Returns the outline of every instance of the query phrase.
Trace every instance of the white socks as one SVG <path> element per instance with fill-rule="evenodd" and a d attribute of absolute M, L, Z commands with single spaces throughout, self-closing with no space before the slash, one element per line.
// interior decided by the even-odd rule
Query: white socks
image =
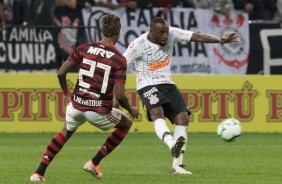
<path fill-rule="evenodd" d="M 174 140 L 175 140 L 181 136 L 185 138 L 185 143 L 181 150 L 180 156 L 178 158 L 174 158 L 173 161 L 173 166 L 183 165 L 182 164 L 183 158 L 183 154 L 186 150 L 187 142 L 187 126 L 185 126 L 175 125 L 174 134 L 173 138 L 172 136 L 169 129 L 166 124 L 166 120 L 160 118 L 154 121 L 155 131 L 157 135 L 160 139 L 164 141 L 164 142 L 169 148 L 170 149 L 172 148 L 172 144 Z"/>
<path fill-rule="evenodd" d="M 183 126 L 177 125 L 175 127 L 174 133 L 174 137 L 173 137 L 176 141 L 176 139 L 181 136 L 185 138 L 185 143 L 182 148 L 181 151 L 180 156 L 177 158 L 174 157 L 173 162 L 173 166 L 175 166 L 182 165 L 183 159 L 183 154 L 186 150 L 187 142 L 188 138 L 187 140 L 187 126 Z"/>
<path fill-rule="evenodd" d="M 163 119 L 160 118 L 154 121 L 155 131 L 158 137 L 162 140 L 163 140 L 166 145 L 171 149 L 172 145 L 173 138 L 168 127 L 167 128 L 166 121 Z"/>
<path fill-rule="evenodd" d="M 174 137 L 173 137 L 175 140 L 179 137 L 181 136 L 185 138 L 187 141 L 187 126 L 185 126 L 175 125 L 174 133 Z"/>

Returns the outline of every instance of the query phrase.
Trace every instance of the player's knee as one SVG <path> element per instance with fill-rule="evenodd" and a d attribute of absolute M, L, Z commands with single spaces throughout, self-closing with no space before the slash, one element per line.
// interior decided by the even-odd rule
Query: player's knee
<path fill-rule="evenodd" d="M 123 129 L 130 129 L 132 125 L 132 121 L 129 117 L 125 116 L 123 116 L 120 123 L 119 123 L 117 127 Z"/>
<path fill-rule="evenodd" d="M 188 115 L 184 117 L 184 123 L 185 121 L 188 125 L 189 123 L 189 116 Z"/>
<path fill-rule="evenodd" d="M 154 108 L 156 109 L 151 109 L 153 110 L 149 111 L 149 114 L 152 120 L 155 121 L 155 120 L 160 118 L 164 119 L 165 118 L 163 110 L 159 108 Z"/>
<path fill-rule="evenodd" d="M 188 126 L 189 122 L 189 117 L 187 116 L 189 115 L 183 117 L 183 124 L 184 126 Z"/>
<path fill-rule="evenodd" d="M 126 123 L 126 129 L 130 129 L 132 125 L 132 120 L 128 119 L 130 120 Z"/>
<path fill-rule="evenodd" d="M 130 129 L 132 125 L 132 120 L 131 119 L 127 117 L 126 120 L 127 118 L 125 125 L 127 128 L 128 129 Z"/>
<path fill-rule="evenodd" d="M 189 117 L 187 113 L 185 112 L 186 113 L 181 113 L 176 116 L 174 120 L 175 124 L 177 125 L 188 126 L 189 122 Z"/>

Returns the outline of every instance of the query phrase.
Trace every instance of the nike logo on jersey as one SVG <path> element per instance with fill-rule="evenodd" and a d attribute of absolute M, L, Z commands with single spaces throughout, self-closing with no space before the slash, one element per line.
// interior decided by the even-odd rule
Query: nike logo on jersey
<path fill-rule="evenodd" d="M 102 48 L 94 47 L 90 47 L 87 52 L 87 53 L 95 55 L 100 55 L 101 57 L 105 57 L 109 59 L 110 58 L 114 55 L 114 53 L 110 51 L 105 50 Z"/>

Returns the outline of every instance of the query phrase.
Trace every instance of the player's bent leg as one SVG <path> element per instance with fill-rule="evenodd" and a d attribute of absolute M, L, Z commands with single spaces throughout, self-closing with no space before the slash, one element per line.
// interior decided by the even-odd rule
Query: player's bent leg
<path fill-rule="evenodd" d="M 151 120 L 154 122 L 155 132 L 159 139 L 163 141 L 169 148 L 171 150 L 174 145 L 175 141 L 173 141 L 173 138 L 171 133 L 169 129 L 166 124 L 163 107 L 161 106 L 157 107 L 156 107 L 149 111 L 148 115 L 149 115 Z"/>
<path fill-rule="evenodd" d="M 101 160 L 109 154 L 120 144 L 127 134 L 130 128 L 131 128 L 132 122 L 125 114 L 120 111 L 116 109 L 114 111 L 104 116 L 104 122 L 100 122 L 104 124 L 103 128 L 104 127 L 111 127 L 114 123 L 115 125 L 114 130 L 108 137 L 100 149 L 94 157 L 83 166 L 84 170 L 89 172 L 95 177 L 98 179 L 102 178 L 102 174 L 100 170 L 100 164 Z M 100 128 L 102 127 L 101 125 Z M 103 129 L 106 130 L 108 129 Z"/>
<path fill-rule="evenodd" d="M 173 141 L 173 138 L 171 133 L 168 127 L 167 127 L 165 119 L 159 118 L 154 121 L 155 132 L 156 134 L 159 138 L 161 140 L 170 148 L 168 149 L 172 149 L 173 145 L 174 145 L 175 141 Z"/>
<path fill-rule="evenodd" d="M 173 162 L 172 167 L 174 171 L 175 169 L 175 173 L 186 173 L 184 168 L 180 166 L 183 166 L 183 162 L 184 154 L 186 150 L 188 138 L 187 140 L 187 128 L 189 121 L 188 113 L 186 112 L 180 112 L 174 119 L 175 124 L 174 135 L 174 139 L 178 140 L 179 139 L 180 139 L 178 148 L 176 143 L 174 154 Z"/>
<path fill-rule="evenodd" d="M 122 113 L 121 116 L 120 122 L 117 124 L 115 128 L 117 128 L 125 130 L 129 130 L 131 128 L 132 124 L 132 120 L 126 115 Z"/>
<path fill-rule="evenodd" d="M 175 125 L 184 126 L 188 127 L 189 121 L 189 117 L 187 112 L 186 111 L 182 111 L 184 112 L 181 112 L 175 116 L 174 121 Z"/>
<path fill-rule="evenodd" d="M 172 153 L 175 158 L 177 158 L 181 155 L 180 154 L 185 152 L 186 151 L 182 149 L 185 148 L 186 148 L 187 138 L 187 128 L 189 120 L 189 118 L 187 112 L 180 112 L 174 119 L 175 124 L 174 134 L 174 138 L 176 141 L 176 142 L 172 150 Z"/>

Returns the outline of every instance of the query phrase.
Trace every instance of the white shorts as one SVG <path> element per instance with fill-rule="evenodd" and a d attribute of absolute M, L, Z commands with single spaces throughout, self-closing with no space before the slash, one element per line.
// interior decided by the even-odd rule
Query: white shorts
<path fill-rule="evenodd" d="M 111 112 L 107 114 L 94 112 L 92 111 L 82 111 L 75 109 L 72 105 L 72 103 L 69 103 L 66 110 L 66 126 L 68 131 L 72 131 L 76 130 L 76 129 L 87 121 L 91 124 L 100 129 L 104 131 L 105 131 L 109 130 L 113 128 L 120 122 L 123 112 L 115 108 L 113 108 Z"/>

